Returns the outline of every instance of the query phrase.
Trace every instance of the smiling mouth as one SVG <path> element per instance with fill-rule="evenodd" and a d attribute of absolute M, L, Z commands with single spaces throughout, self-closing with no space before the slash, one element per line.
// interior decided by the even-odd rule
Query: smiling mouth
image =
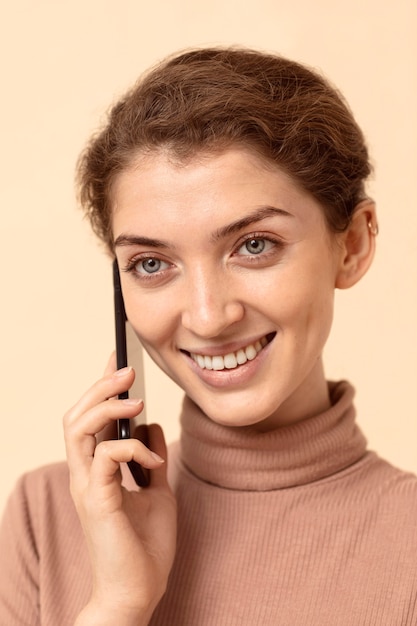
<path fill-rule="evenodd" d="M 196 363 L 201 369 L 213 370 L 218 371 L 234 369 L 254 359 L 263 348 L 272 341 L 276 333 L 270 333 L 261 339 L 242 348 L 235 352 L 232 352 L 225 355 L 218 355 L 212 356 L 186 352 Z"/>

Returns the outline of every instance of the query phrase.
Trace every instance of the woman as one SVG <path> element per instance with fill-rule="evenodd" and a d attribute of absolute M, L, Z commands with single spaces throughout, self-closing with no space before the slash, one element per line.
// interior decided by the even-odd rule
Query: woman
<path fill-rule="evenodd" d="M 181 441 L 169 451 L 169 478 L 161 428 L 151 426 L 149 450 L 137 440 L 96 442 L 120 417 L 133 418 L 143 409 L 141 399 L 117 400 L 117 395 L 131 387 L 135 373 L 129 368 L 117 371 L 111 358 L 105 376 L 91 387 L 63 419 L 69 463 L 44 468 L 23 478 L 9 503 L 2 529 L 2 624 L 227 625 L 417 624 L 415 571 L 417 479 L 394 468 L 369 451 L 356 423 L 351 385 L 326 382 L 321 355 L 331 327 L 334 290 L 349 288 L 361 279 L 372 262 L 378 229 L 374 204 L 365 194 L 365 181 L 371 170 L 362 134 L 341 96 L 314 72 L 285 59 L 252 51 L 207 49 L 180 54 L 157 67 L 114 107 L 105 128 L 88 146 L 79 163 L 80 198 L 93 227 L 119 265 L 127 315 L 150 356 L 185 391 Z M 151 470 L 151 486 L 139 491 L 120 468 L 132 459 Z"/>

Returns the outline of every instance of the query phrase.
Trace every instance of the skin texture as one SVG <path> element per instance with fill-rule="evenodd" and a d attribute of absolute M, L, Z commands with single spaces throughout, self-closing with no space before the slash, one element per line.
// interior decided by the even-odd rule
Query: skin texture
<path fill-rule="evenodd" d="M 166 479 L 166 450 L 163 434 L 158 425 L 149 426 L 150 446 L 158 455 L 153 454 L 139 441 L 134 438 L 122 441 L 103 441 L 97 445 L 95 435 L 121 417 L 130 418 L 138 414 L 144 405 L 140 402 L 119 400 L 115 397 L 134 383 L 134 373 L 131 367 L 115 373 L 115 359 L 112 355 L 103 378 L 93 385 L 64 417 L 64 430 L 71 481 L 71 492 L 85 535 L 92 565 L 93 589 L 91 599 L 76 621 L 76 626 L 117 624 L 121 626 L 139 626 L 147 624 L 156 605 L 164 592 L 175 553 L 176 535 L 176 503 Z M 151 486 L 147 490 L 127 489 L 121 486 L 120 464 L 133 459 L 151 470 Z"/>
<path fill-rule="evenodd" d="M 164 152 L 138 158 L 133 167 L 119 175 L 113 189 L 113 231 L 127 315 L 144 346 L 155 361 L 214 421 L 232 426 L 251 426 L 264 430 L 303 419 L 328 408 L 329 401 L 321 356 L 332 322 L 334 290 L 344 271 L 346 234 L 338 235 L 329 232 L 320 204 L 281 171 L 243 149 L 233 149 L 217 155 L 203 156 L 186 164 L 176 163 Z M 252 362 L 235 369 L 212 373 L 198 367 L 188 354 L 223 355 L 273 334 L 274 338 Z M 232 231 L 230 225 L 259 211 L 263 206 L 282 210 L 285 214 L 263 215 Z M 258 255 L 244 242 L 256 237 L 256 247 L 265 246 Z M 143 242 L 143 237 L 158 241 Z"/>
<path fill-rule="evenodd" d="M 233 427 L 248 427 L 265 430 L 304 419 L 330 406 L 321 355 L 332 323 L 334 289 L 351 287 L 369 269 L 376 241 L 368 224 L 376 225 L 374 206 L 369 200 L 358 205 L 350 229 L 338 236 L 328 230 L 320 205 L 277 168 L 241 148 L 214 155 L 202 155 L 187 163 L 177 163 L 163 150 L 139 158 L 113 182 L 113 232 L 127 315 L 141 341 L 157 364 L 215 421 Z M 160 456 L 154 456 L 139 440 L 105 441 L 105 435 L 119 418 L 132 418 L 142 412 L 142 402 L 117 400 L 117 395 L 133 386 L 134 372 L 130 369 L 117 372 L 112 358 L 102 379 L 96 382 L 64 416 L 64 427 L 73 498 L 89 547 L 94 586 L 92 596 L 76 622 L 77 626 L 97 624 L 146 625 L 165 589 L 175 553 L 176 525 L 176 503 L 166 479 L 166 448 L 160 427 L 150 427 L 150 448 Z M 258 345 L 258 355 L 237 368 L 216 370 L 201 369 L 189 354 L 218 358 L 252 345 Z M 129 490 L 122 486 L 120 464 L 133 459 L 151 469 L 151 484 L 146 490 Z"/>

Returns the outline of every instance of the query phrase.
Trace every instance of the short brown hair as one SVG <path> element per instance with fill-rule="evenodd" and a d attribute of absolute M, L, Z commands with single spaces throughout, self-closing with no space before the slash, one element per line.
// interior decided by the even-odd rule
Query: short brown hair
<path fill-rule="evenodd" d="M 218 151 L 237 144 L 250 147 L 286 172 L 321 203 L 329 226 L 334 231 L 342 231 L 348 226 L 356 205 L 365 197 L 364 183 L 371 170 L 368 154 L 363 135 L 341 94 L 318 74 L 300 64 L 278 56 L 240 48 L 223 49 L 211 48 L 187 51 L 165 61 L 140 80 L 111 110 L 105 128 L 89 142 L 79 161 L 77 176 L 81 203 L 96 233 L 112 251 L 111 212 L 111 185 L 116 175 L 128 167 L 139 153 L 164 147 L 181 160 L 188 159 L 200 151 Z"/>

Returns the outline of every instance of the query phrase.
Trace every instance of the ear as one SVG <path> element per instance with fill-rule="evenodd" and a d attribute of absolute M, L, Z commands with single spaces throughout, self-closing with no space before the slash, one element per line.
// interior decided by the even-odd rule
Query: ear
<path fill-rule="evenodd" d="M 375 251 L 375 239 L 378 232 L 375 205 L 373 201 L 367 199 L 362 202 L 356 207 L 350 224 L 346 231 L 341 234 L 339 241 L 341 252 L 339 269 L 336 278 L 335 286 L 340 289 L 345 289 L 350 287 L 357 283 L 365 274 L 371 265 Z"/>

